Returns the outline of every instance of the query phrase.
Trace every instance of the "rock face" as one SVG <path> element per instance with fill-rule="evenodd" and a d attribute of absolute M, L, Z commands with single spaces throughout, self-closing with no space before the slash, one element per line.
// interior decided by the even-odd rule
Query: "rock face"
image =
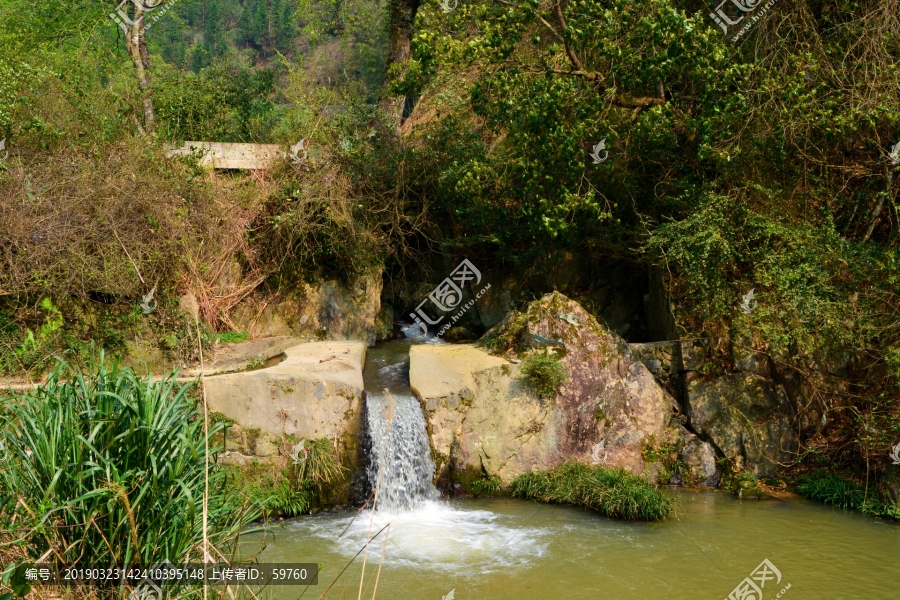
<path fill-rule="evenodd" d="M 681 343 L 677 341 L 664 341 L 662 342 L 640 343 L 629 344 L 632 351 L 643 363 L 654 376 L 659 384 L 676 399 L 680 393 L 683 368 L 681 356 Z"/>
<path fill-rule="evenodd" d="M 341 280 L 328 280 L 315 285 L 305 284 L 287 294 L 278 301 L 259 306 L 244 304 L 236 308 L 233 319 L 237 327 L 250 332 L 253 337 L 272 336 L 294 336 L 307 341 L 316 340 L 363 340 L 370 346 L 375 343 L 377 332 L 376 322 L 381 311 L 382 276 L 379 270 L 349 278 L 346 283 Z"/>
<path fill-rule="evenodd" d="M 410 382 L 424 406 L 440 476 L 497 476 L 504 485 L 520 473 L 551 468 L 569 459 L 624 468 L 639 473 L 655 470 L 642 457 L 642 447 L 681 438 L 669 425 L 674 402 L 622 339 L 598 323 L 579 304 L 556 292 L 530 304 L 524 313 L 512 313 L 485 336 L 484 344 L 495 356 L 473 347 L 429 345 L 412 347 L 410 358 Z M 521 366 L 505 360 L 547 348 L 560 354 L 568 379 L 554 399 L 538 397 L 519 377 Z"/>
<path fill-rule="evenodd" d="M 791 420 L 791 405 L 783 388 L 762 376 L 746 372 L 738 372 L 709 379 L 700 377 L 688 379 L 686 386 L 687 410 L 690 424 L 700 437 L 715 446 L 724 458 L 741 457 L 743 465 L 756 476 L 774 476 L 780 464 L 789 463 L 797 449 L 797 435 Z"/>
<path fill-rule="evenodd" d="M 261 457 L 273 456 L 279 452 L 279 446 L 291 440 L 325 438 L 333 440 L 348 457 L 355 460 L 359 435 L 361 402 L 363 390 L 362 368 L 366 352 L 366 343 L 358 342 L 317 342 L 295 345 L 284 350 L 286 358 L 277 365 L 253 371 L 206 377 L 205 382 L 210 411 L 223 415 L 235 423 L 226 440 L 226 450 Z"/>
<path fill-rule="evenodd" d="M 714 450 L 711 445 L 688 433 L 685 437 L 685 444 L 680 454 L 685 471 L 682 475 L 683 482 L 689 485 L 709 486 L 716 487 L 720 480 L 720 474 L 717 468 L 717 458 Z"/>

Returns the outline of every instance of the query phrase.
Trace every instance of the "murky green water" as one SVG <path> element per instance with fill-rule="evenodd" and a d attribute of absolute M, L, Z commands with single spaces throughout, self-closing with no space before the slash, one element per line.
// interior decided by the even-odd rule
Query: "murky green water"
<path fill-rule="evenodd" d="M 850 600 L 895 600 L 900 598 L 900 525 L 802 500 L 738 500 L 726 492 L 672 489 L 679 502 L 678 515 L 659 523 L 634 523 L 611 520 L 587 511 L 506 498 L 424 501 L 412 512 L 393 514 L 377 511 L 370 531 L 391 525 L 376 597 L 381 600 L 439 600 L 455 589 L 454 600 L 720 600 L 729 596 L 766 558 L 782 576 L 765 582 L 761 598 L 754 595 L 734 596 L 735 600 Z M 352 522 L 353 514 L 320 514 L 286 521 L 265 538 L 266 548 L 257 556 L 261 562 L 312 562 L 324 564 L 318 585 L 304 591 L 303 587 L 276 588 L 273 596 L 285 600 L 317 598 L 338 578 L 328 595 L 331 600 L 358 599 L 363 556 L 358 557 L 338 579 L 339 574 L 364 545 L 370 526 L 368 511 Z M 433 342 L 411 330 L 407 339 L 380 345 L 368 353 L 364 376 L 370 393 L 389 388 L 394 395 L 408 394 L 408 345 Z M 362 598 L 371 599 L 383 538 L 371 544 Z M 263 536 L 255 536 L 257 549 Z"/>
<path fill-rule="evenodd" d="M 680 506 L 678 517 L 652 524 L 615 521 L 581 510 L 505 498 L 475 499 L 432 503 L 413 513 L 394 515 L 376 514 L 375 530 L 388 522 L 392 524 L 377 596 L 386 600 L 439 600 L 454 588 L 456 600 L 607 599 L 623 600 L 698 599 L 722 600 L 766 558 L 782 573 L 781 582 L 767 581 L 761 598 L 771 600 L 790 583 L 781 597 L 789 600 L 900 599 L 900 526 L 801 500 L 738 500 L 723 492 L 675 490 Z M 367 513 L 361 515 L 341 540 L 335 540 L 351 520 L 352 514 L 321 514 L 287 521 L 267 537 L 268 546 L 259 557 L 265 562 L 323 562 L 320 584 L 307 590 L 303 598 L 318 598 L 363 544 L 369 524 Z M 358 598 L 361 557 L 350 566 L 327 596 L 334 599 Z M 371 598 L 376 566 L 382 547 L 380 538 L 371 548 L 363 598 Z M 299 598 L 303 587 L 278 589 L 278 598 Z"/>

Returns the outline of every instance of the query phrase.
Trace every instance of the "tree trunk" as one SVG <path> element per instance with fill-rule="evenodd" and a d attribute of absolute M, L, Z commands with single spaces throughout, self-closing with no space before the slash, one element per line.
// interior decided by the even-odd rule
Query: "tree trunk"
<path fill-rule="evenodd" d="M 390 53 L 388 59 L 388 66 L 394 63 L 402 62 L 409 59 L 411 46 L 411 40 L 413 32 L 413 23 L 421 0 L 391 0 L 390 43 Z"/>
<path fill-rule="evenodd" d="M 878 221 L 878 218 L 882 211 L 885 199 L 892 196 L 892 180 L 893 174 L 889 165 L 884 168 L 885 170 L 886 190 L 879 195 L 872 213 L 869 226 L 862 240 L 862 243 L 867 242 L 872 235 Z"/>
<path fill-rule="evenodd" d="M 415 17 L 420 4 L 420 0 L 390 0 L 391 13 L 389 34 L 390 40 L 390 45 L 384 84 L 386 92 L 392 81 L 390 70 L 391 65 L 404 62 L 410 58 L 412 34 Z M 385 94 L 381 107 L 396 124 L 401 125 L 411 99 L 402 97 L 392 97 Z"/>
<path fill-rule="evenodd" d="M 155 116 L 152 98 L 152 93 L 149 58 L 144 28 L 144 18 L 143 9 L 140 3 L 132 3 L 134 7 L 134 13 L 126 39 L 127 48 L 135 69 L 141 94 L 144 117 L 144 126 L 146 133 L 151 135 L 155 134 Z"/>

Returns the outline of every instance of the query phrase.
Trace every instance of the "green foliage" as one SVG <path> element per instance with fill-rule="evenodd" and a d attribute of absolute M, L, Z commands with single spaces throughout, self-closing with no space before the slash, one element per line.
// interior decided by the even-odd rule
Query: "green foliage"
<path fill-rule="evenodd" d="M 82 367 L 59 361 L 45 384 L 30 392 L 2 401 L 7 419 L 0 435 L 10 456 L 0 476 L 1 495 L 17 495 L 27 509 L 19 512 L 19 518 L 25 519 L 29 551 L 36 557 L 52 547 L 68 565 L 87 559 L 93 564 L 152 564 L 165 558 L 174 562 L 199 559 L 205 459 L 203 421 L 195 403 L 187 397 L 191 384 L 177 385 L 174 371 L 155 381 L 151 376 L 139 377 L 131 370 L 106 361 L 102 351 Z M 253 504 L 238 497 L 221 495 L 225 475 L 212 462 L 210 468 L 209 530 L 211 543 L 227 551 L 241 528 L 259 515 Z M 212 442 L 225 425 L 216 423 L 209 432 L 211 460 L 219 450 Z"/>
<path fill-rule="evenodd" d="M 246 341 L 250 336 L 249 332 L 244 331 L 242 332 L 228 332 L 215 335 L 215 338 L 221 343 L 240 343 Z"/>
<path fill-rule="evenodd" d="M 241 64 L 219 61 L 195 74 L 187 74 L 169 69 L 164 70 L 165 76 L 160 78 L 160 89 L 154 96 L 157 115 L 161 122 L 160 135 L 168 139 L 258 143 L 271 141 L 269 134 L 277 117 L 272 98 L 275 92 L 275 72 L 269 69 L 247 67 Z"/>
<path fill-rule="evenodd" d="M 859 508 L 864 500 L 864 493 L 855 483 L 841 479 L 835 473 L 820 471 L 802 478 L 798 487 L 798 493 L 805 498 L 844 508 Z"/>
<path fill-rule="evenodd" d="M 593 509 L 608 517 L 632 520 L 659 520 L 665 518 L 676 507 L 674 499 L 642 478 L 627 471 L 599 466 L 589 466 L 575 462 L 562 465 L 552 470 L 524 474 L 515 478 L 512 484 L 512 495 L 534 499 L 541 502 L 562 503 L 572 504 Z"/>
<path fill-rule="evenodd" d="M 279 483 L 271 488 L 263 491 L 262 503 L 269 512 L 278 513 L 288 517 L 298 516 L 308 511 L 316 494 L 306 486 L 295 487 L 288 477 L 281 479 Z"/>
<path fill-rule="evenodd" d="M 488 478 L 486 475 L 471 482 L 469 488 L 475 496 L 490 495 L 499 494 L 501 491 L 500 480 L 495 476 Z"/>
<path fill-rule="evenodd" d="M 36 337 L 31 329 L 26 330 L 24 342 L 15 350 L 17 355 L 24 366 L 29 369 L 33 367 L 39 362 L 48 360 L 46 351 L 56 333 L 62 326 L 64 321 L 61 313 L 49 298 L 44 298 L 40 306 L 46 314 L 45 321 L 41 326 Z"/>
<path fill-rule="evenodd" d="M 339 453 L 332 445 L 330 440 L 323 438 L 314 440 L 303 439 L 293 448 L 292 455 L 295 482 L 302 487 L 307 485 L 313 488 L 321 495 L 327 486 L 334 484 L 343 477 L 347 470 L 341 463 L 341 458 Z"/>
<path fill-rule="evenodd" d="M 871 491 L 867 494 L 858 484 L 840 477 L 835 472 L 824 470 L 819 470 L 800 478 L 796 491 L 805 498 L 844 508 L 859 510 L 863 514 L 900 520 L 900 508 L 889 501 L 881 498 L 875 493 Z"/>
<path fill-rule="evenodd" d="M 422 96 L 406 160 L 448 244 L 527 272 L 560 249 L 597 264 L 609 259 L 665 271 L 678 322 L 688 335 L 704 335 L 768 353 L 783 372 L 823 372 L 840 377 L 851 363 L 856 383 L 868 391 L 839 398 L 821 394 L 808 409 L 816 414 L 853 404 L 855 461 L 883 451 L 899 409 L 896 312 L 900 306 L 896 223 L 897 170 L 886 154 L 900 138 L 900 68 L 895 9 L 886 13 L 874 5 L 802 2 L 763 27 L 757 26 L 741 46 L 730 45 L 705 11 L 679 1 L 577 0 L 562 4 L 566 25 L 555 15 L 555 4 L 535 1 L 515 5 L 493 2 L 468 3 L 446 16 L 433 4 L 420 9 L 410 63 L 392 66 L 394 89 Z M 759 304 L 749 315 L 740 311 L 741 298 L 753 287 Z M 596 165 L 588 153 L 602 139 L 610 156 Z M 878 76 L 865 76 L 865 64 L 879 64 Z"/>
<path fill-rule="evenodd" d="M 556 356 L 552 353 L 536 352 L 526 356 L 522 362 L 520 379 L 539 395 L 549 398 L 555 397 L 563 384 L 567 381 L 568 377 L 564 367 Z"/>

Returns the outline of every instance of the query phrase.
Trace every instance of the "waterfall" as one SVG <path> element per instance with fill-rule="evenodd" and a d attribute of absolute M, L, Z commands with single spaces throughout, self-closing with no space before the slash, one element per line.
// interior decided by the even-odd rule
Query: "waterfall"
<path fill-rule="evenodd" d="M 392 394 L 386 389 L 383 394 L 369 394 L 367 400 L 367 412 L 371 451 L 367 474 L 369 482 L 373 490 L 378 486 L 377 509 L 389 512 L 400 512 L 411 511 L 424 501 L 435 499 L 440 495 L 432 483 L 435 467 L 430 455 L 430 446 L 426 430 L 426 424 L 419 401 L 410 394 Z"/>

